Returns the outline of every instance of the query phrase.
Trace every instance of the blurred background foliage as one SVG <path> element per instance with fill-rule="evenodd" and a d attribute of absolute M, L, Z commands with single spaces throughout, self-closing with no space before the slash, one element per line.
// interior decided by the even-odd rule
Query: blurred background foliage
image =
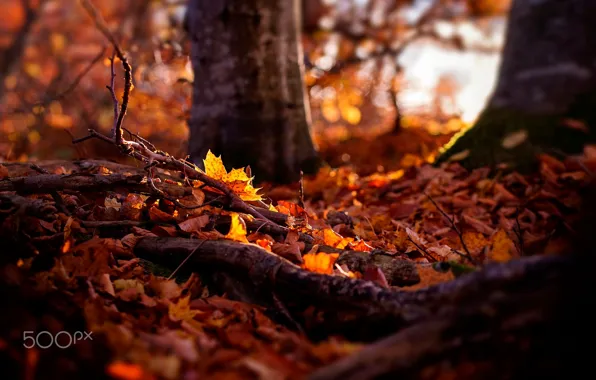
<path fill-rule="evenodd" d="M 362 140 L 369 142 L 368 149 L 375 155 L 391 154 L 399 144 L 407 154 L 400 157 L 402 167 L 433 159 L 437 146 L 447 141 L 452 134 L 474 121 L 493 87 L 504 37 L 505 18 L 511 0 L 302 0 L 305 79 L 310 99 L 314 138 L 328 161 L 337 164 L 353 162 L 353 151 L 359 150 L 364 160 L 370 156 L 363 152 Z M 77 0 L 1 0 L 0 8 L 0 160 L 71 159 L 95 157 L 117 158 L 117 153 L 101 143 L 92 141 L 76 146 L 71 145 L 72 136 L 82 136 L 88 127 L 107 131 L 112 127 L 113 105 L 108 91 L 110 47 Z M 141 135 L 172 154 L 185 156 L 187 133 L 186 119 L 189 113 L 193 75 L 189 59 L 189 42 L 184 31 L 185 0 L 103 0 L 94 2 L 128 54 L 134 70 L 134 87 L 125 125 L 130 131 Z M 122 72 L 117 71 L 116 87 L 120 96 Z M 383 170 L 369 160 L 373 170 Z"/>

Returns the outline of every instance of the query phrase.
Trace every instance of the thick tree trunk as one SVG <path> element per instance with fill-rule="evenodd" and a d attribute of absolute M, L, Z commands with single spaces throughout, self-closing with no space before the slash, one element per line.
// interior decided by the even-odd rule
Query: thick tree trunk
<path fill-rule="evenodd" d="M 187 26 L 192 39 L 192 63 L 195 74 L 193 104 L 190 120 L 190 139 L 189 148 L 191 159 L 200 164 L 210 148 L 215 154 L 222 154 L 224 162 L 231 167 L 250 166 L 258 181 L 263 180 L 285 182 L 299 180 L 300 169 L 306 172 L 314 171 L 319 162 L 310 134 L 310 114 L 303 81 L 302 53 L 299 41 L 300 23 L 300 5 L 298 0 L 190 0 Z"/>
<path fill-rule="evenodd" d="M 596 2 L 589 0 L 538 0 L 515 0 L 511 8 L 502 63 L 496 88 L 483 113 L 474 127 L 455 137 L 439 160 L 444 161 L 450 158 L 461 159 L 465 166 L 478 166 L 499 163 L 510 163 L 517 164 L 532 158 L 537 152 L 556 150 L 570 152 L 578 151 L 587 139 L 594 136 L 594 131 L 571 128 L 564 118 L 580 119 L 588 127 L 596 121 L 592 109 L 596 101 L 596 24 L 593 20 L 596 13 Z M 523 130 L 527 131 L 527 139 L 517 145 L 512 143 L 515 139 L 503 140 L 508 136 Z M 524 136 L 524 131 L 516 136 Z"/>

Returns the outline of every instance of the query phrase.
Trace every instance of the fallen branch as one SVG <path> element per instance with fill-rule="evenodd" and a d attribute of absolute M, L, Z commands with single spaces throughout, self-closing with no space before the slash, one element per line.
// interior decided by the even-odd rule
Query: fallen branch
<path fill-rule="evenodd" d="M 111 190 L 118 187 L 124 187 L 128 189 L 132 192 L 137 192 L 151 194 L 155 192 L 144 182 L 143 184 L 144 176 L 136 174 L 132 175 L 117 174 L 103 175 L 68 175 L 46 174 L 41 174 L 22 177 L 17 177 L 0 180 L 0 191 L 15 191 L 21 194 L 34 194 L 49 193 L 68 190 L 70 191 L 91 192 Z M 177 197 L 192 195 L 192 189 L 163 183 L 158 186 Z"/>
<path fill-rule="evenodd" d="M 11 215 L 16 214 L 26 216 L 34 216 L 46 220 L 54 219 L 57 212 L 57 210 L 52 204 L 41 199 L 32 199 L 23 197 L 18 195 L 0 194 L 0 216 L 5 215 Z"/>

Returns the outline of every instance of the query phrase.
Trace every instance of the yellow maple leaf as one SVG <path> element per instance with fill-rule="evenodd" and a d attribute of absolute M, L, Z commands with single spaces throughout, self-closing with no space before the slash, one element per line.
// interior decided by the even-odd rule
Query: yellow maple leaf
<path fill-rule="evenodd" d="M 225 168 L 221 156 L 217 157 L 209 150 L 206 157 L 203 161 L 205 169 L 205 173 L 210 177 L 223 182 L 227 184 L 230 188 L 235 193 L 243 200 L 248 201 L 255 201 L 262 200 L 261 195 L 257 194 L 258 188 L 254 188 L 252 185 L 253 178 L 248 176 L 244 170 L 244 168 L 240 169 L 233 169 L 228 173 Z"/>
<path fill-rule="evenodd" d="M 196 315 L 202 312 L 198 310 L 194 310 L 190 308 L 190 296 L 180 298 L 176 303 L 170 303 L 168 309 L 168 314 L 173 321 L 188 321 L 193 320 Z"/>
<path fill-rule="evenodd" d="M 232 213 L 231 218 L 231 226 L 229 231 L 225 238 L 232 240 L 241 242 L 248 243 L 248 241 L 246 237 L 247 233 L 247 229 L 244 221 L 240 219 L 239 215 L 236 213 Z"/>

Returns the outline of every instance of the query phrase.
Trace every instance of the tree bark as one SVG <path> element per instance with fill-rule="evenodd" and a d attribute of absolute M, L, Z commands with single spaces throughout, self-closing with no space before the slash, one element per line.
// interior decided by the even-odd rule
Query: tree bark
<path fill-rule="evenodd" d="M 536 153 L 557 151 L 576 152 L 582 148 L 584 143 L 595 136 L 594 129 L 582 128 L 572 128 L 564 119 L 573 118 L 588 126 L 596 121 L 592 108 L 596 102 L 596 45 L 596 25 L 593 21 L 593 16 L 596 12 L 596 3 L 590 0 L 538 0 L 515 0 L 510 11 L 504 51 L 496 87 L 485 109 L 474 127 L 455 136 L 441 156 L 439 162 L 454 158 L 462 161 L 465 166 L 479 166 L 506 163 L 518 164 L 532 159 Z M 527 139 L 513 147 L 503 141 L 514 132 L 527 131 Z"/>
<path fill-rule="evenodd" d="M 224 162 L 231 167 L 244 167 L 249 165 L 257 181 L 289 182 L 299 180 L 300 170 L 311 172 L 317 168 L 319 161 L 310 134 L 310 113 L 304 87 L 302 53 L 299 41 L 300 23 L 300 5 L 298 0 L 224 0 L 220 1 L 202 0 L 190 0 L 188 15 L 188 27 L 192 42 L 191 58 L 195 74 L 193 102 L 189 124 L 190 128 L 189 153 L 194 162 L 201 164 L 210 148 L 216 155 L 222 154 Z"/>

